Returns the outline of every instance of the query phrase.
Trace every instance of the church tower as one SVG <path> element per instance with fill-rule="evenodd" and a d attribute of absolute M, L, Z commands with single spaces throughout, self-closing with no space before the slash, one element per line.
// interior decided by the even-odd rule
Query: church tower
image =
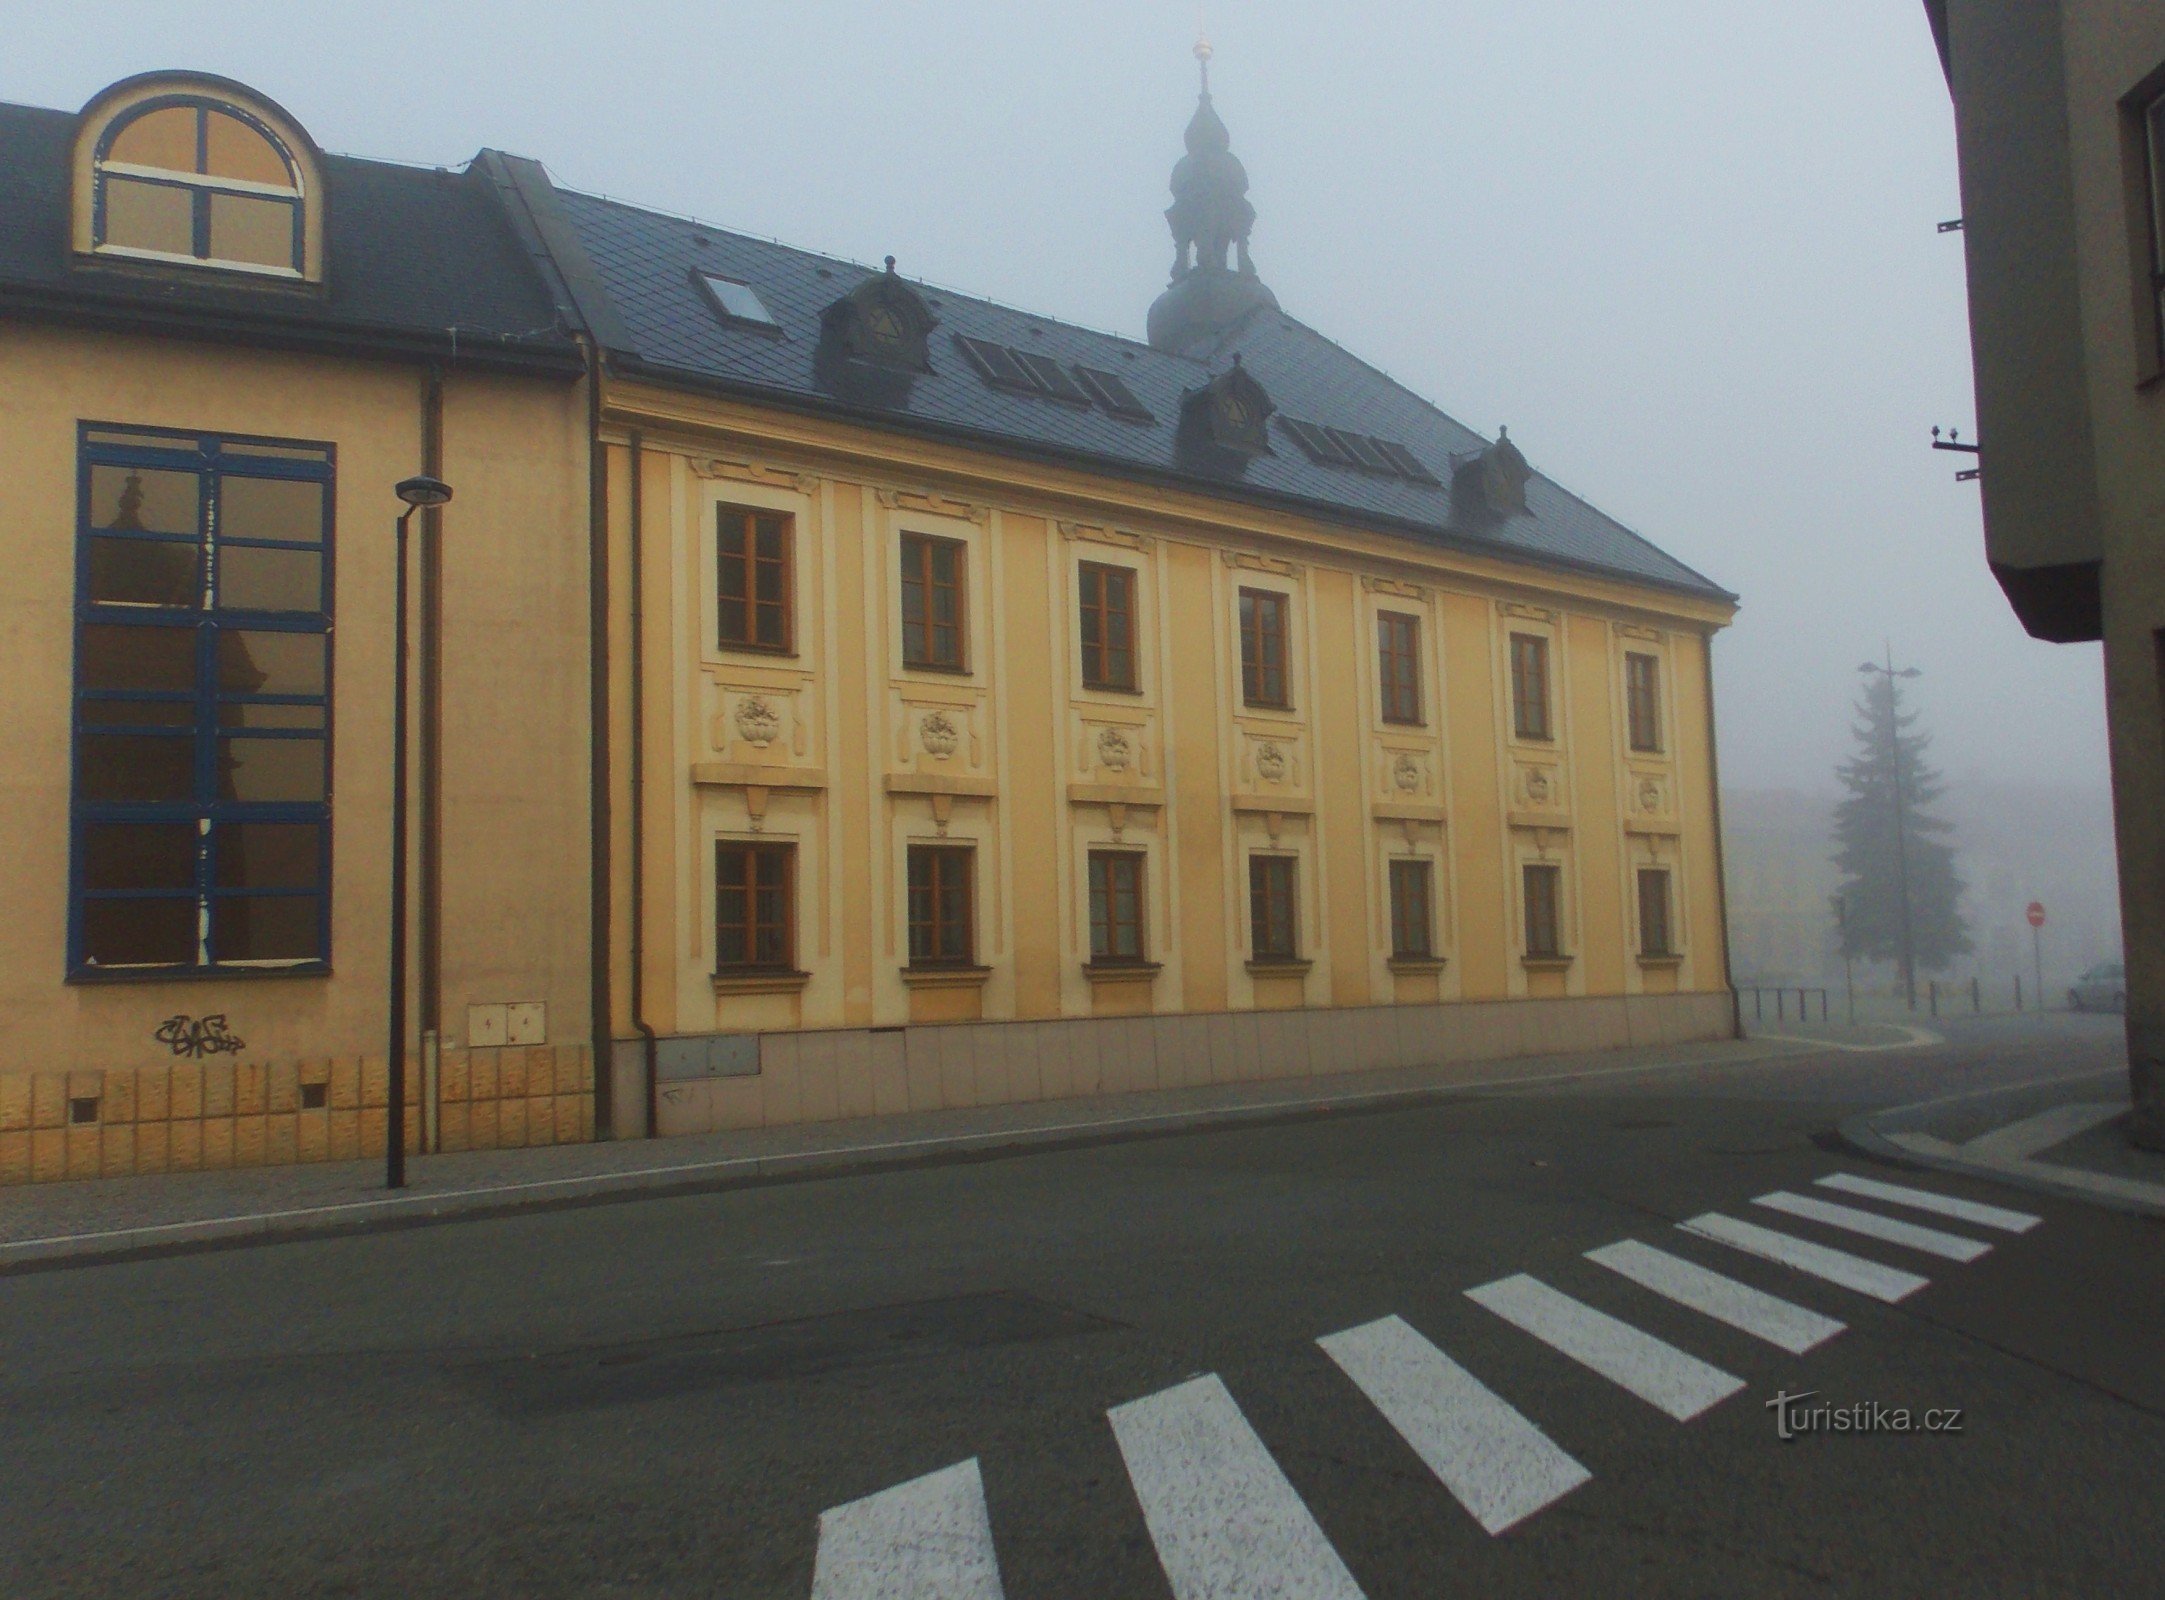
<path fill-rule="evenodd" d="M 1247 247 L 1256 212 L 1247 198 L 1248 178 L 1242 163 L 1230 151 L 1230 134 L 1213 107 L 1208 82 L 1209 43 L 1200 40 L 1194 50 L 1202 71 L 1199 102 L 1185 133 L 1186 154 L 1176 163 L 1171 179 L 1173 202 L 1165 214 L 1177 248 L 1169 286 L 1150 308 L 1147 326 L 1151 347 L 1180 355 L 1204 349 L 1255 307 L 1277 308 L 1276 298 L 1256 273 Z"/>

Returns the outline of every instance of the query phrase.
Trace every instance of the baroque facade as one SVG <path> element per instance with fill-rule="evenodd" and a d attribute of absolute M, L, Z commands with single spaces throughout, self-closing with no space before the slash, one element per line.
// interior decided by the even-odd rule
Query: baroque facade
<path fill-rule="evenodd" d="M 453 503 L 422 515 L 415 579 L 413 1150 L 620 1137 L 1727 1035 L 1733 1016 L 1724 942 L 1709 646 L 1735 598 L 1539 475 L 1510 438 L 1477 436 L 1282 311 L 1251 260 L 1246 179 L 1206 90 L 1173 181 L 1174 276 L 1135 342 L 555 186 L 538 164 L 487 150 L 456 175 L 320 155 L 291 116 L 237 84 L 163 73 L 114 86 L 77 114 L 0 107 L 0 377 L 4 462 L 21 512 L 0 535 L 22 580 L 0 599 L 20 660 L 6 706 L 32 757 L 12 773 L 0 998 L 0 1181 L 361 1154 L 383 1140 L 394 482 L 421 469 L 452 483 Z"/>

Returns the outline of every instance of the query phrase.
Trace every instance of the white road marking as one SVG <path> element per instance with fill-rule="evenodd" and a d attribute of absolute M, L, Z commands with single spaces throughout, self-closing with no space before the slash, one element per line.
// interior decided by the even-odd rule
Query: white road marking
<path fill-rule="evenodd" d="M 1891 1304 L 1927 1286 L 1930 1279 L 1838 1250 L 1716 1213 L 1706 1213 L 1677 1225 L 1686 1232 L 1723 1243 Z"/>
<path fill-rule="evenodd" d="M 2042 1219 L 2035 1215 L 1837 1172 L 1814 1181 L 1820 1186 L 2010 1232 L 2023 1233 L 2038 1225 Z"/>
<path fill-rule="evenodd" d="M 1364 1600 L 1360 1589 L 1217 1375 L 1211 1374 L 1110 1409 L 1108 1416 L 1175 1600 Z"/>
<path fill-rule="evenodd" d="M 1778 1191 L 1754 1198 L 1754 1204 L 1808 1220 L 1896 1244 L 1958 1262 L 1971 1262 L 1989 1251 L 1991 1246 L 1982 1242 L 1932 1228 L 1785 1191 Z"/>
<path fill-rule="evenodd" d="M 1586 1253 L 1587 1258 L 1664 1297 L 1795 1354 L 1804 1353 L 1843 1330 L 1845 1324 L 1634 1240 L 1627 1239 Z"/>
<path fill-rule="evenodd" d="M 1003 1600 L 979 1465 L 974 1458 L 821 1513 L 812 1600 Z"/>
<path fill-rule="evenodd" d="M 2075 1102 L 2059 1106 L 1969 1140 L 1961 1147 L 1966 1155 L 1986 1160 L 2024 1160 L 2113 1119 L 2127 1110 L 2126 1101 L 2109 1102 Z"/>
<path fill-rule="evenodd" d="M 1484 1530 L 1497 1535 L 1590 1479 L 1591 1474 L 1536 1426 L 1396 1315 L 1323 1337 L 1317 1341 Z"/>
<path fill-rule="evenodd" d="M 1946 1042 L 1942 1036 L 1925 1028 L 1904 1024 L 1884 1024 L 1899 1030 L 1905 1037 L 1889 1042 L 1867 1043 L 1844 1043 L 1831 1039 L 1763 1031 L 1756 1028 L 1749 1030 L 1751 1040 L 1769 1040 L 1808 1045 L 1818 1048 L 1853 1053 L 1876 1053 L 1938 1045 Z"/>
<path fill-rule="evenodd" d="M 1519 1274 L 1468 1290 L 1466 1295 L 1501 1317 L 1680 1421 L 1689 1420 L 1746 1386 L 1743 1381 L 1625 1323 L 1557 1291 L 1528 1275 Z"/>

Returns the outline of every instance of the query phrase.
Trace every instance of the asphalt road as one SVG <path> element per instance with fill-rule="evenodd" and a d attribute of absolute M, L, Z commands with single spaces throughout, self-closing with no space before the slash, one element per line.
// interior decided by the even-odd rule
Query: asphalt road
<path fill-rule="evenodd" d="M 1170 1597 L 1169 1565 L 1200 1595 L 2157 1595 L 2165 1556 L 2165 1224 L 1881 1164 L 1829 1147 L 1833 1125 L 1862 1107 L 2110 1063 L 2119 1037 L 2108 1018 L 1949 1024 L 1944 1047 L 1664 1072 L 1012 1158 L 0 1278 L 0 1593 L 7 1596 L 808 1597 L 824 1512 L 971 1461 L 934 1484 L 963 1508 L 927 1550 L 953 1567 L 940 1594 L 986 1594 L 967 1490 L 979 1482 L 1006 1596 Z M 1686 1421 L 1586 1365 L 1466 1292 L 1521 1274 L 1743 1383 Z M 1583 1253 L 1631 1239 L 1846 1325 L 1799 1355 L 1649 1291 Z M 1460 1468 L 1538 1506 L 1489 1534 L 1385 1414 L 1437 1445 L 1434 1378 L 1447 1369 L 1493 1393 L 1499 1426 L 1538 1429 L 1552 1454 L 1474 1449 Z M 1896 1304 L 1810 1277 L 1675 1226 L 1712 1211 L 1930 1278 Z M 1813 1390 L 1818 1404 L 1961 1409 L 1960 1432 L 1815 1434 L 1782 1443 L 1768 1399 Z M 1775 1189 L 1846 1202 L 1991 1244 L 1966 1263 L 1755 1206 Z M 2031 1212 L 2042 1223 L 2017 1235 L 1830 1192 L 1816 1180 L 1843 1172 Z M 927 1499 L 923 1489 L 833 1519 L 834 1561 L 853 1537 L 877 1545 Z M 1650 1394 L 1684 1368 L 1584 1317 L 1626 1380 Z M 1357 1328 L 1373 1360 L 1367 1393 L 1317 1339 Z"/>

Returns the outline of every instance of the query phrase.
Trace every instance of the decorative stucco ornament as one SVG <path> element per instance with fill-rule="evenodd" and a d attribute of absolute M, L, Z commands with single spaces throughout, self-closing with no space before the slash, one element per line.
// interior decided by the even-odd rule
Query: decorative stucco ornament
<path fill-rule="evenodd" d="M 1409 794 L 1415 792 L 1421 784 L 1422 772 L 1418 759 L 1410 753 L 1401 753 L 1396 758 L 1393 768 L 1393 780 L 1397 788 Z"/>
<path fill-rule="evenodd" d="M 1098 758 L 1101 765 L 1112 770 L 1125 770 L 1132 764 L 1134 753 L 1131 737 L 1122 729 L 1109 727 L 1099 731 L 1096 742 Z"/>
<path fill-rule="evenodd" d="M 1289 763 L 1284 750 L 1275 742 L 1266 741 L 1258 746 L 1255 755 L 1255 765 L 1260 776 L 1270 783 L 1282 782 L 1288 773 Z"/>
<path fill-rule="evenodd" d="M 1525 780 L 1525 791 L 1529 800 L 1536 804 L 1545 804 L 1549 797 L 1552 789 L 1551 781 L 1546 771 L 1537 768 L 1528 770 Z"/>
<path fill-rule="evenodd" d="M 1647 813 L 1655 813 L 1661 809 L 1663 796 L 1660 784 L 1655 779 L 1644 779 L 1640 784 L 1637 791 L 1640 810 Z"/>
<path fill-rule="evenodd" d="M 763 749 L 774 742 L 781 732 L 781 718 L 765 697 L 754 695 L 739 700 L 736 708 L 735 719 L 738 732 L 746 742 Z"/>
<path fill-rule="evenodd" d="M 919 725 L 919 737 L 922 747 L 936 759 L 945 759 L 953 755 L 960 743 L 960 730 L 948 713 L 936 711 L 924 716 Z"/>

